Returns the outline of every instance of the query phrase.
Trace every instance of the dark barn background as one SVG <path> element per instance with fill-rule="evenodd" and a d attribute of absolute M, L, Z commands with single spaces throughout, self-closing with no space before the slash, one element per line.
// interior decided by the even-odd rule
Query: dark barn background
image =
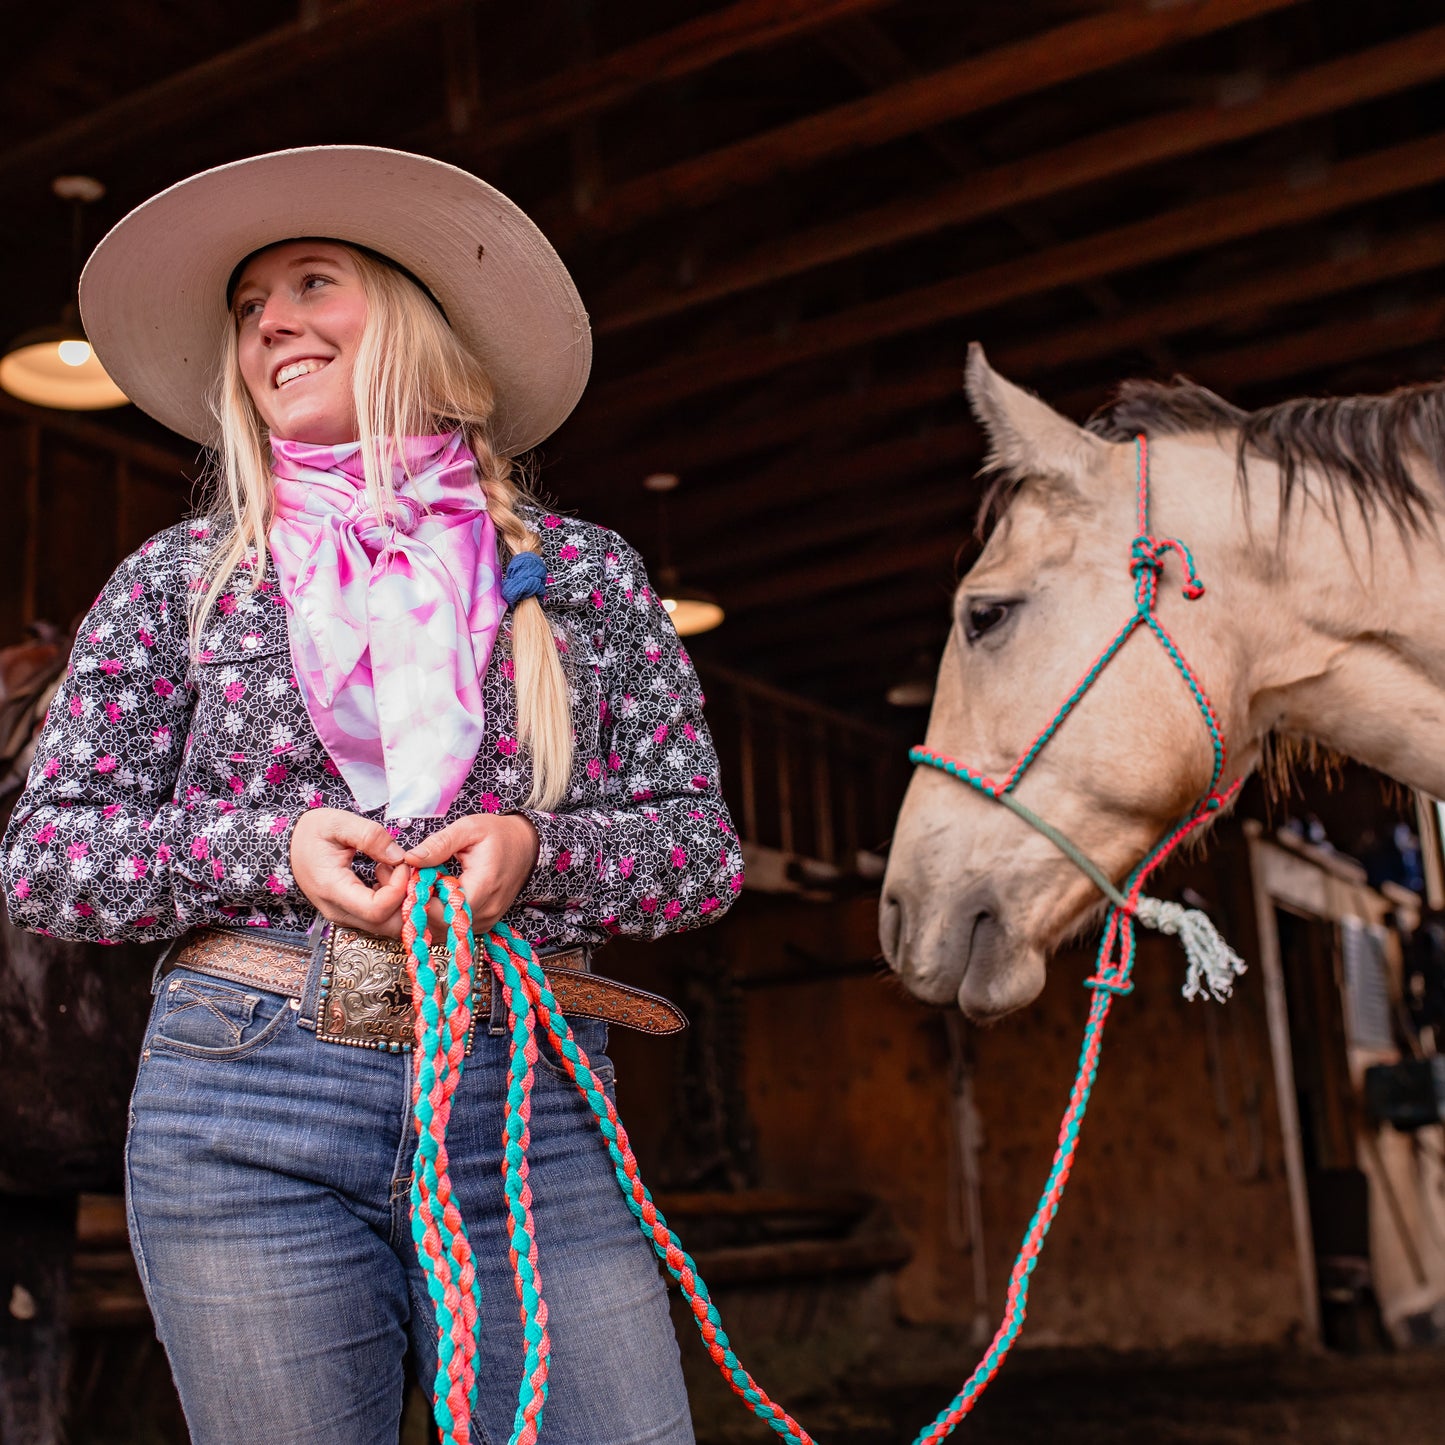
<path fill-rule="evenodd" d="M 531 0 L 80 2 L 0 8 L 0 341 L 54 318 L 73 290 L 70 211 L 49 189 L 59 174 L 95 175 L 107 193 L 85 213 L 86 243 L 157 189 L 208 166 L 282 146 L 355 141 L 420 150 L 477 171 L 537 218 L 571 269 L 596 328 L 593 380 L 574 417 L 532 458 L 539 487 L 561 508 L 610 525 L 724 604 L 726 623 L 689 644 L 708 685 L 729 795 L 751 852 L 749 890 L 723 926 L 649 950 L 619 946 L 607 967 L 680 996 L 696 1027 L 675 1049 L 616 1040 L 624 1111 L 680 1229 L 719 1285 L 742 1353 L 776 1394 L 834 1411 L 835 1438 L 898 1438 L 935 1411 L 972 1362 L 1045 1168 L 1082 1018 L 1083 955 L 1064 957 L 1041 1004 L 985 1035 L 912 1003 L 876 976 L 875 885 L 923 710 L 889 706 L 887 690 L 931 673 L 948 631 L 951 586 L 970 553 L 981 443 L 960 391 L 966 344 L 981 339 L 996 367 L 1082 418 L 1125 376 L 1187 373 L 1247 407 L 1302 393 L 1380 390 L 1445 371 L 1445 8 L 1415 0 L 1022 0 L 1004 5 L 952 0 Z M 1374 1291 L 1328 1299 L 1316 1175 L 1355 1167 L 1359 1057 L 1341 1003 L 1337 900 L 1313 954 L 1285 925 L 1274 943 L 1302 1048 L 1306 976 L 1332 1049 L 1281 1113 L 1279 1032 L 1258 973 L 1219 1016 L 1180 1004 L 1173 951 L 1147 949 L 1140 992 L 1119 1024 L 1078 1173 L 1039 1281 L 1027 1343 L 1077 1351 L 1243 1351 L 1217 1383 L 1240 1413 L 1212 1417 L 1183 1368 L 1148 1353 L 1161 1415 L 1202 1420 L 1197 1437 L 1109 1414 L 1138 1379 L 1096 1390 L 1067 1363 L 1048 1393 L 1023 1387 L 967 1428 L 1038 1440 L 1097 1418 L 1100 1439 L 1163 1438 L 1436 1439 L 1445 1407 L 1436 1355 L 1335 1373 L 1348 1404 L 1313 1417 L 1300 1403 L 1320 1381 L 1291 1350 L 1428 1337 L 1444 1279 L 1407 1224 L 1402 1268 L 1420 1298 L 1377 1317 L 1401 1243 L 1350 1245 L 1375 1271 Z M 196 452 L 131 408 L 87 414 L 41 411 L 0 393 L 0 644 L 40 619 L 69 626 L 125 552 L 183 513 L 199 470 Z M 1256 791 L 1210 857 L 1175 878 L 1206 896 L 1252 959 L 1271 933 L 1274 849 L 1351 892 L 1348 908 L 1388 928 L 1396 1003 L 1410 900 L 1370 910 L 1405 879 L 1383 840 L 1431 819 L 1357 769 L 1331 794 L 1318 781 L 1273 807 Z M 69 1389 L 75 1439 L 182 1439 L 129 1267 L 113 1194 L 82 1200 Z M 699 1430 L 724 1439 L 728 1407 L 698 1371 Z M 859 1394 L 859 1381 L 920 1388 L 918 1398 Z M 662 505 L 642 480 L 657 472 L 681 479 Z M 1319 1118 L 1342 1109 L 1330 1165 Z"/>

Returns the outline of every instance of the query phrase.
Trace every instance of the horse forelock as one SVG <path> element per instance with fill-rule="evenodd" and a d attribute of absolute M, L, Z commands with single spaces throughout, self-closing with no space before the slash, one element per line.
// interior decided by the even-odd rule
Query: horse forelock
<path fill-rule="evenodd" d="M 1418 384 L 1381 395 L 1294 399 L 1248 413 L 1201 385 L 1181 377 L 1167 383 L 1133 380 L 1123 383 L 1114 401 L 1090 418 L 1087 429 L 1108 440 L 1124 442 L 1141 433 L 1150 436 L 1208 435 L 1234 438 L 1237 476 L 1242 489 L 1249 485 L 1249 459 L 1258 458 L 1276 465 L 1281 519 L 1304 494 L 1307 475 L 1323 484 L 1338 526 L 1344 530 L 1346 503 L 1355 507 L 1367 528 L 1381 512 L 1405 534 L 1423 533 L 1442 499 L 1440 485 L 1445 479 L 1445 384 Z M 1421 483 L 1420 468 L 1433 472 L 1434 487 Z"/>

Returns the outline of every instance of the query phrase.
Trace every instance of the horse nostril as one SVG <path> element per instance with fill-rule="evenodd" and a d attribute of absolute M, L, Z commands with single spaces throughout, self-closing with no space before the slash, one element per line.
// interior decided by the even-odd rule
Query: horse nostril
<path fill-rule="evenodd" d="M 883 953 L 890 966 L 897 967 L 899 956 L 899 946 L 903 929 L 903 905 L 894 895 L 885 892 L 880 901 L 879 914 L 879 938 Z"/>

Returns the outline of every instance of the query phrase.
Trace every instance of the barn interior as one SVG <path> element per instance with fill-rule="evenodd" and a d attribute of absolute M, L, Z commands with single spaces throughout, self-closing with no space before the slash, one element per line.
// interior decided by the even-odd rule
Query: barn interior
<path fill-rule="evenodd" d="M 709 1280 L 741 1356 L 773 1393 L 836 1440 L 901 1438 L 943 1406 L 993 1335 L 1021 1234 L 1048 1169 L 1082 1029 L 1090 941 L 1059 955 L 1038 1003 L 986 1031 L 909 998 L 878 958 L 878 887 L 962 572 L 977 553 L 983 439 L 961 390 L 967 345 L 980 340 L 996 368 L 1082 421 L 1127 377 L 1189 375 L 1241 407 L 1437 382 L 1445 368 L 1445 134 L 1445 22 L 1427 6 L 1390 0 L 1024 0 L 1004 7 L 945 0 L 539 0 L 523 8 L 472 0 L 257 0 L 242 9 L 205 0 L 81 0 L 6 11 L 0 60 L 0 346 L 65 321 L 85 252 L 130 207 L 196 170 L 281 147 L 346 142 L 416 150 L 476 171 L 518 202 L 556 244 L 590 310 L 596 346 L 592 380 L 573 416 L 527 463 L 552 506 L 619 529 L 673 596 L 714 603 L 722 622 L 690 638 L 749 870 L 742 899 L 718 926 L 651 945 L 615 942 L 603 970 L 676 998 L 693 1023 L 678 1041 L 613 1038 L 623 1112 L 650 1185 Z M 1037 1277 L 1019 1362 L 967 1427 L 989 1439 L 1359 1439 L 1436 1440 L 1445 1411 L 1445 1132 L 1426 1104 L 1445 1018 L 1445 864 L 1437 806 L 1343 759 L 1252 783 L 1204 852 L 1170 868 L 1158 891 L 1205 904 L 1251 967 L 1226 1007 L 1184 1002 L 1175 946 L 1149 937 L 1113 1032 L 1079 1161 Z M 0 1151 L 1 1438 L 10 1442 L 185 1440 L 125 1241 L 118 1140 L 83 1178 Z M 118 561 L 195 503 L 206 458 L 132 406 L 41 405 L 0 389 L 0 644 L 33 643 L 0 677 L 11 767 L 42 649 L 52 659 Z M 723 1387 L 677 1311 L 700 1440 L 771 1439 Z M 0 1007 L 14 1031 L 42 1031 L 67 1000 L 0 971 Z M 146 971 L 131 958 L 115 974 L 115 1018 L 148 1001 Z M 18 1118 L 30 1081 L 0 1061 L 0 1114 Z M 1304 1407 L 1325 1377 L 1337 1382 L 1329 1412 Z M 1162 1433 L 1184 1411 L 1200 1433 Z M 428 1438 L 419 1405 L 405 1438 Z"/>

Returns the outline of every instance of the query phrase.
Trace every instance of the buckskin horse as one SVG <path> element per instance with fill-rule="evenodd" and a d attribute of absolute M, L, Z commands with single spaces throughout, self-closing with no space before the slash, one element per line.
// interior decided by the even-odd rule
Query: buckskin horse
<path fill-rule="evenodd" d="M 1270 737 L 1313 741 L 1435 795 L 1445 794 L 1445 554 L 1438 525 L 1445 465 L 1445 386 L 1414 386 L 1382 396 L 1298 400 L 1247 413 L 1192 382 L 1131 382 L 1085 429 L 997 374 L 974 346 L 965 372 L 968 397 L 986 433 L 996 529 L 959 587 L 924 746 L 932 757 L 958 760 L 974 785 L 919 766 L 904 800 L 884 881 L 879 927 L 885 957 L 914 995 L 988 1021 L 1030 1003 L 1044 987 L 1047 955 L 1088 923 L 1104 903 L 1099 887 L 1048 838 L 993 798 L 978 780 L 1011 784 L 1024 757 L 1030 766 L 1009 794 L 1079 847 L 1107 881 L 1124 879 L 1201 799 L 1219 801 L 1260 763 Z M 1102 668 L 1092 667 L 1133 612 L 1140 567 L 1151 570 L 1158 622 L 1177 648 L 1177 658 L 1139 627 Z M 1048 727 L 1064 698 L 1078 699 L 1054 733 Z M 1138 515 L 1143 482 L 1152 511 L 1146 523 Z M 1215 741 L 1225 750 L 1217 779 Z"/>

